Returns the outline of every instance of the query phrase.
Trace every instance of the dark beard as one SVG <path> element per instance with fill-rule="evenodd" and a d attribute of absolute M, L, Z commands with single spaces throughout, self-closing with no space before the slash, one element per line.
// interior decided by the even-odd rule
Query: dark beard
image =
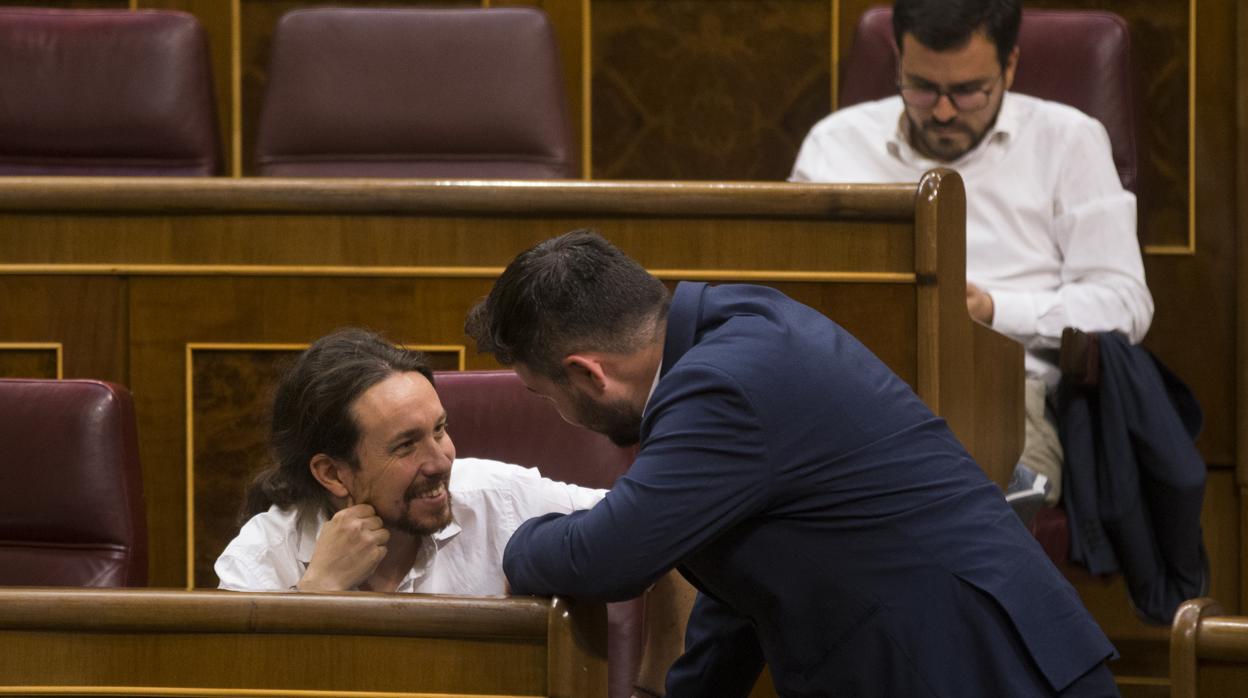
<path fill-rule="evenodd" d="M 452 494 L 449 489 L 449 481 L 447 481 L 446 503 L 444 509 L 434 518 L 418 522 L 412 521 L 410 517 L 406 515 L 395 521 L 383 521 L 384 525 L 392 530 L 406 533 L 417 536 L 428 536 L 443 530 L 453 522 L 453 514 L 451 506 Z M 404 501 L 405 505 L 409 505 L 413 500 L 418 498 L 420 494 L 408 492 L 405 496 Z M 428 491 L 427 487 L 421 491 Z"/>
<path fill-rule="evenodd" d="M 577 417 L 586 428 L 604 435 L 616 445 L 620 447 L 628 447 L 637 444 L 640 439 L 641 414 L 637 412 L 627 403 L 623 401 L 614 402 L 603 405 L 591 401 L 578 393 L 576 399 L 578 412 Z"/>

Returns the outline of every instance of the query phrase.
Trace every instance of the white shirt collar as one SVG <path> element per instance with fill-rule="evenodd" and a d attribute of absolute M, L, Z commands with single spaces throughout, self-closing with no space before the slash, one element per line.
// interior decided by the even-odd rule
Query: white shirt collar
<path fill-rule="evenodd" d="M 657 387 L 662 372 L 663 366 L 662 359 L 657 368 L 648 394 L 644 405 L 643 406 L 643 415 L 648 408 L 651 399 Z"/>

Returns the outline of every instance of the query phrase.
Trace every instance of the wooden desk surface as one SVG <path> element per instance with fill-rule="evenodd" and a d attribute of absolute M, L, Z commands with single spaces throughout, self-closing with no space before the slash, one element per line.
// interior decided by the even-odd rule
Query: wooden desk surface
<path fill-rule="evenodd" d="M 578 621 L 559 599 L 438 597 L 403 594 L 258 594 L 210 591 L 0 588 L 0 695 L 25 694 L 92 695 L 142 695 L 367 696 L 605 696 L 605 640 L 601 606 L 586 605 Z"/>

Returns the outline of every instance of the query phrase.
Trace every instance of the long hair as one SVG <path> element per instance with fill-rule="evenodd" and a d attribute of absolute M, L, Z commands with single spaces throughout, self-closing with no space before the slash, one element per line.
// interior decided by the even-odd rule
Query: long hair
<path fill-rule="evenodd" d="M 298 357 L 279 383 L 273 403 L 270 442 L 275 464 L 258 474 L 247 489 L 241 520 L 245 521 L 275 504 L 283 508 L 332 508 L 329 494 L 312 475 L 309 465 L 315 455 L 322 453 L 358 468 L 356 449 L 360 434 L 351 409 L 357 399 L 370 388 L 396 373 L 419 372 L 433 383 L 433 374 L 424 355 L 392 344 L 376 333 L 356 328 L 344 328 L 318 339 Z"/>

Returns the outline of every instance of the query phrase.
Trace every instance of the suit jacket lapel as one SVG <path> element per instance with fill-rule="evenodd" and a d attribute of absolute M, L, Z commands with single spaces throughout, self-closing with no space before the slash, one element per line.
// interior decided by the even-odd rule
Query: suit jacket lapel
<path fill-rule="evenodd" d="M 668 317 L 661 377 L 666 374 L 693 345 L 700 317 L 702 296 L 707 284 L 703 282 L 680 282 L 675 289 Z"/>

